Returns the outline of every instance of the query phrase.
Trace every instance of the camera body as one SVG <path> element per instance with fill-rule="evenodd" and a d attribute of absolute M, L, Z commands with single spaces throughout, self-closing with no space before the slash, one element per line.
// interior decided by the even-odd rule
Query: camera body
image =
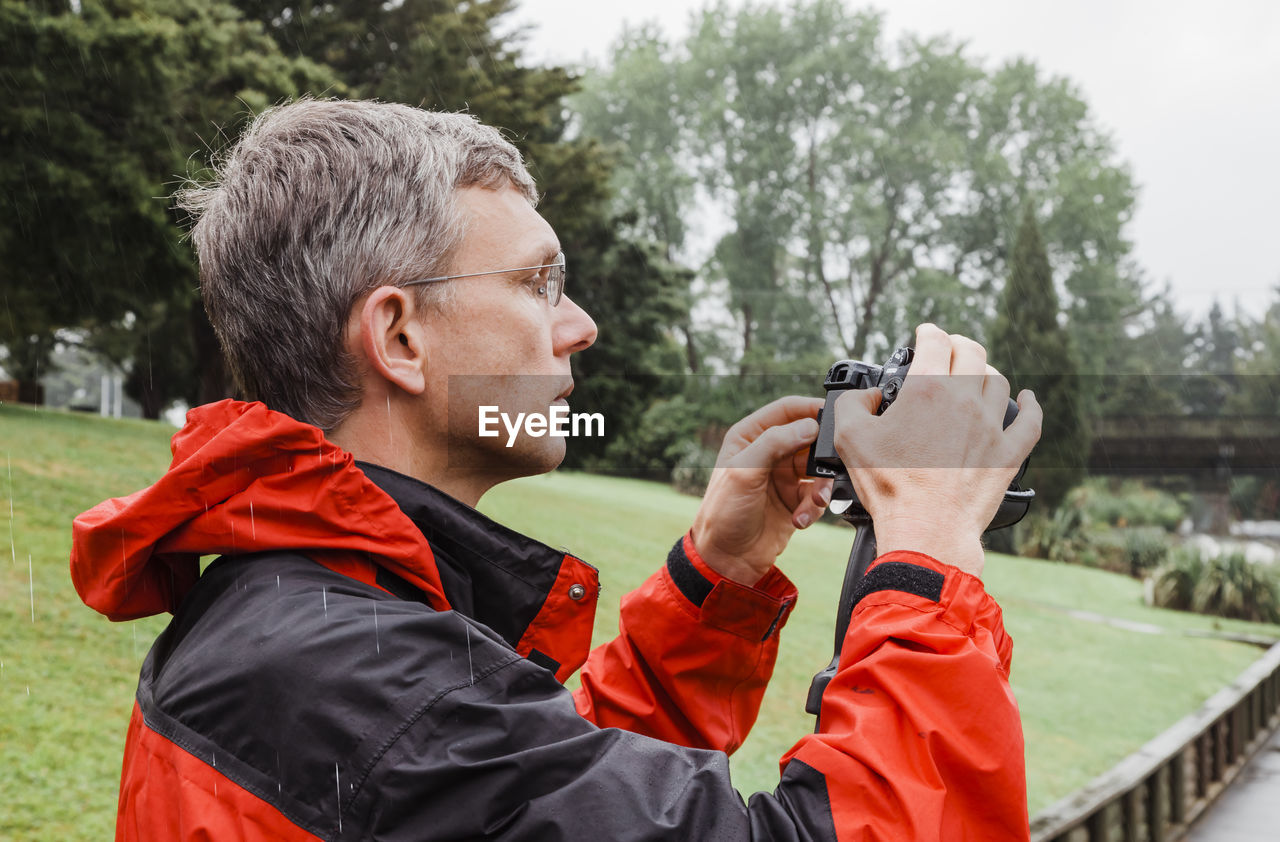
<path fill-rule="evenodd" d="M 819 416 L 820 431 L 817 438 L 808 451 L 807 475 L 834 479 L 831 510 L 855 525 L 871 524 L 871 517 L 861 503 L 847 471 L 835 448 L 835 422 L 834 403 L 846 390 L 875 388 L 881 390 L 882 398 L 878 413 L 883 414 L 900 395 L 914 357 L 914 349 L 904 347 L 896 350 L 883 365 L 851 360 L 839 360 L 831 366 L 825 378 L 826 403 Z M 1035 495 L 1034 490 L 1021 488 L 1020 482 L 1029 464 L 1029 457 L 1019 469 L 1006 492 L 1004 498 L 987 531 L 1012 526 L 1024 517 Z M 1018 413 L 1017 403 L 1010 399 L 1003 423 L 1007 428 Z"/>

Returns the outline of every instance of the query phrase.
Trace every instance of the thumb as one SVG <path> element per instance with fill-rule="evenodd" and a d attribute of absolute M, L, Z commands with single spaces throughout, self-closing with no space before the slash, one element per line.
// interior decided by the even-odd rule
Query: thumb
<path fill-rule="evenodd" d="M 852 415 L 863 415 L 874 416 L 882 403 L 883 396 L 879 388 L 870 388 L 866 389 L 852 389 L 848 390 L 836 400 L 834 405 L 837 424 L 842 417 L 847 418 Z"/>
<path fill-rule="evenodd" d="M 849 390 L 836 401 L 833 408 L 835 413 L 834 426 L 834 446 L 841 459 L 848 465 L 854 450 L 869 434 L 871 425 L 877 420 L 876 412 L 881 405 L 883 397 L 879 388 Z"/>
<path fill-rule="evenodd" d="M 819 430 L 819 423 L 814 418 L 802 418 L 786 424 L 770 427 L 734 457 L 727 466 L 757 471 L 764 477 L 779 463 L 790 460 L 797 451 L 810 445 L 816 440 Z"/>

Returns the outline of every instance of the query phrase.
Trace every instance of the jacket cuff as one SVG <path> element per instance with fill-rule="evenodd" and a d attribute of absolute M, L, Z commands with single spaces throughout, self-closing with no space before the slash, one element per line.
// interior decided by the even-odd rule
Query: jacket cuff
<path fill-rule="evenodd" d="M 775 565 L 755 586 L 748 586 L 726 578 L 708 566 L 697 551 L 690 534 L 686 533 L 673 547 L 667 558 L 666 571 L 676 588 L 688 602 L 690 610 L 703 622 L 749 640 L 764 641 L 775 635 L 786 623 L 797 597 L 797 589 Z"/>
<path fill-rule="evenodd" d="M 877 558 L 868 569 L 855 595 L 853 610 L 854 617 L 879 605 L 904 605 L 935 614 L 939 620 L 970 637 L 991 636 L 1003 668 L 1008 671 L 1012 653 L 1012 641 L 1005 629 L 1000 607 L 986 591 L 980 578 L 925 554 L 912 551 L 893 551 Z"/>

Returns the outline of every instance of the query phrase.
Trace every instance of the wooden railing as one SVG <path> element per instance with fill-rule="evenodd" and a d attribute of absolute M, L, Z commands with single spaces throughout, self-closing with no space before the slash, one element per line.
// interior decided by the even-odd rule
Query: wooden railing
<path fill-rule="evenodd" d="M 1203 706 L 1082 789 L 1036 815 L 1031 824 L 1032 842 L 1174 842 L 1183 838 L 1193 823 L 1233 779 L 1251 756 L 1280 724 L 1280 644 L 1275 645 L 1228 687 L 1211 697 Z"/>

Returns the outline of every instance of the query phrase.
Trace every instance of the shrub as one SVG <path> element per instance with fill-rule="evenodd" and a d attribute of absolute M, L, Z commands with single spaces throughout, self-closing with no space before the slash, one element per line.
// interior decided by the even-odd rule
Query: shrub
<path fill-rule="evenodd" d="M 1130 571 L 1130 565 L 1125 546 L 1125 531 L 1104 525 L 1086 527 L 1074 543 L 1069 545 L 1072 550 L 1071 556 L 1060 560 L 1127 575 Z"/>
<path fill-rule="evenodd" d="M 694 408 L 684 396 L 678 395 L 672 398 L 656 400 L 642 415 L 639 423 L 625 436 L 610 443 L 601 459 L 588 465 L 591 470 L 659 480 L 667 478 L 679 457 L 690 446 L 695 446 L 698 419 Z"/>
<path fill-rule="evenodd" d="M 1171 554 L 1170 559 L 1153 574 L 1152 600 L 1156 606 L 1178 610 L 1189 611 L 1193 609 L 1193 599 L 1196 586 L 1203 576 L 1204 563 L 1195 548 L 1183 547 Z"/>
<path fill-rule="evenodd" d="M 1171 537 L 1159 526 L 1118 527 L 1089 522 L 1082 507 L 1062 506 L 1051 514 L 1036 514 L 1018 525 L 1014 540 L 1018 554 L 1098 568 L 1136 577 L 1141 577 L 1167 560 L 1171 547 Z"/>
<path fill-rule="evenodd" d="M 1230 553 L 1206 562 L 1202 576 L 1194 589 L 1192 607 L 1197 612 L 1232 618 L 1265 622 L 1280 622 L 1280 600 L 1275 575 L 1270 568 L 1249 562 L 1242 553 Z"/>
<path fill-rule="evenodd" d="M 1124 551 L 1128 566 L 1129 576 L 1141 577 L 1165 562 L 1169 557 L 1171 550 L 1171 539 L 1165 530 L 1157 526 L 1141 526 L 1124 529 Z"/>
<path fill-rule="evenodd" d="M 1233 478 L 1230 493 L 1231 504 L 1241 518 L 1249 520 L 1263 520 L 1280 519 L 1280 482 L 1275 479 L 1251 476 Z"/>
<path fill-rule="evenodd" d="M 700 496 L 704 493 L 716 460 L 717 453 L 692 441 L 688 441 L 680 445 L 677 450 L 676 463 L 671 472 L 671 483 L 678 492 L 695 496 Z"/>
<path fill-rule="evenodd" d="M 1062 506 L 1049 513 L 1038 510 L 1016 526 L 1014 538 L 1019 554 L 1029 557 L 1065 561 L 1076 561 L 1083 538 L 1084 524 L 1081 510 L 1071 506 Z"/>
<path fill-rule="evenodd" d="M 1148 487 L 1135 480 L 1117 481 L 1094 477 L 1075 489 L 1069 496 L 1065 505 L 1079 508 L 1089 524 L 1106 524 L 1119 527 L 1157 526 L 1171 531 L 1176 529 L 1186 515 L 1186 506 L 1174 495 L 1166 491 Z"/>
<path fill-rule="evenodd" d="M 1280 582 L 1272 569 L 1264 565 L 1251 563 L 1239 552 L 1222 555 L 1216 558 L 1203 560 L 1195 549 L 1187 547 L 1180 550 L 1154 574 L 1153 601 L 1159 606 L 1237 619 L 1266 622 L 1280 622 Z"/>

